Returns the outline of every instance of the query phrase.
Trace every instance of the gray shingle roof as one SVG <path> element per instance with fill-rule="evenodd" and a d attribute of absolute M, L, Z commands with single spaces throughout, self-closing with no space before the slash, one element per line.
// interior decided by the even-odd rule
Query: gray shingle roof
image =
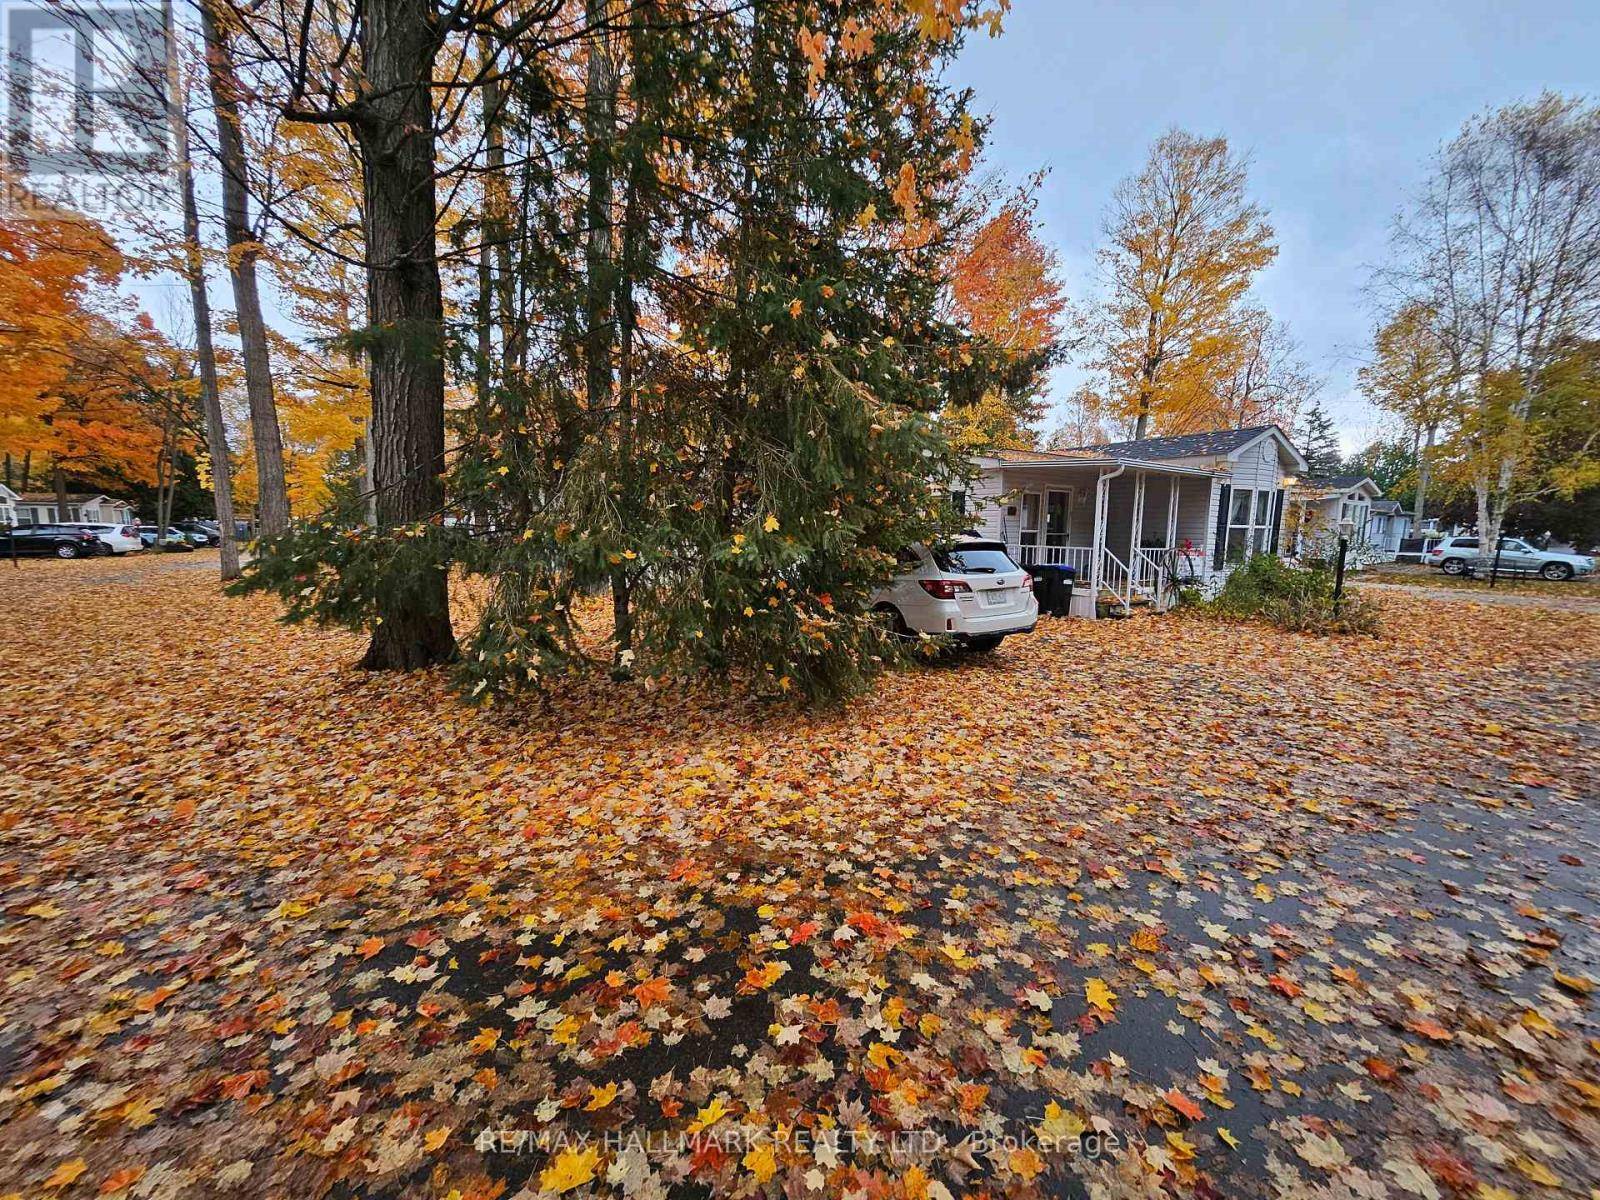
<path fill-rule="evenodd" d="M 1344 474 L 1328 476 L 1308 476 L 1304 481 L 1307 485 L 1332 489 L 1347 488 L 1352 488 L 1367 480 L 1368 476 L 1358 474 Z"/>
<path fill-rule="evenodd" d="M 1214 430 L 1181 435 L 1074 447 L 1076 451 L 1094 452 L 1111 457 L 1127 457 L 1150 461 L 1180 458 L 1229 454 L 1275 427 L 1267 425 L 1240 429 Z"/>

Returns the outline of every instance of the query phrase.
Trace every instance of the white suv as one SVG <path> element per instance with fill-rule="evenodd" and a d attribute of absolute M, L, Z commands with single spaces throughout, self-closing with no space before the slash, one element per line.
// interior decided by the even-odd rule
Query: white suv
<path fill-rule="evenodd" d="M 972 650 L 988 651 L 998 647 L 1005 636 L 1033 631 L 1038 619 L 1038 606 L 1033 594 L 1031 575 L 1011 559 L 1003 542 L 966 537 L 935 549 L 919 545 L 899 552 L 902 570 L 890 585 L 877 591 L 871 599 L 875 609 L 885 615 L 902 635 L 923 634 L 952 636 Z"/>
<path fill-rule="evenodd" d="M 113 553 L 118 555 L 143 550 L 143 544 L 139 537 L 135 526 L 84 522 L 66 522 L 67 527 L 87 530 L 108 546 Z"/>

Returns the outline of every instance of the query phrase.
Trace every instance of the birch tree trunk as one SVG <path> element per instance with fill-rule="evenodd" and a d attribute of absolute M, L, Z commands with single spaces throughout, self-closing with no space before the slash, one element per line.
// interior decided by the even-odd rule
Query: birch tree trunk
<path fill-rule="evenodd" d="M 174 67 L 171 87 L 174 134 L 182 209 L 184 244 L 184 273 L 189 288 L 195 332 L 204 426 L 211 472 L 214 507 L 219 527 L 219 575 L 224 583 L 241 575 L 232 499 L 231 464 L 220 400 L 219 383 L 212 334 L 212 321 L 201 249 L 201 232 L 196 200 L 186 112 L 180 83 Z"/>
<path fill-rule="evenodd" d="M 1432 454 L 1438 430 L 1437 422 L 1429 422 L 1423 432 L 1422 444 L 1417 455 L 1418 469 L 1418 480 L 1413 510 L 1412 522 L 1413 536 L 1419 536 L 1423 524 L 1427 491 L 1431 480 Z"/>
<path fill-rule="evenodd" d="M 371 430 L 376 517 L 382 529 L 429 520 L 443 508 L 444 416 L 443 306 L 436 248 L 435 145 L 431 84 L 438 41 L 429 0 L 362 0 L 360 41 L 368 88 L 360 118 L 353 124 L 362 159 L 371 348 L 369 362 L 373 415 Z M 399 581 L 378 600 L 379 619 L 361 666 L 369 669 L 414 669 L 454 659 L 457 650 L 449 619 L 447 574 L 438 570 L 425 577 Z"/>
<path fill-rule="evenodd" d="M 281 430 L 278 422 L 265 325 L 261 308 L 256 266 L 260 251 L 249 222 L 246 162 L 237 95 L 238 89 L 229 46 L 210 2 L 200 4 L 210 86 L 217 120 L 223 213 L 229 265 L 242 350 L 253 442 L 257 462 L 259 531 L 274 535 L 286 529 L 289 517 Z"/>

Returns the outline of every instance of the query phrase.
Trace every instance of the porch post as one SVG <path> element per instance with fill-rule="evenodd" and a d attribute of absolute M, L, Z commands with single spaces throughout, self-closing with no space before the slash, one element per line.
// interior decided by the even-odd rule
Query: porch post
<path fill-rule="evenodd" d="M 1168 551 L 1176 551 L 1176 538 L 1179 503 L 1179 491 L 1181 484 L 1181 476 L 1174 475 L 1169 477 L 1169 498 L 1165 544 Z"/>
<path fill-rule="evenodd" d="M 1146 498 L 1146 474 L 1143 470 L 1135 473 L 1135 480 L 1128 561 L 1131 580 L 1141 542 Z"/>
<path fill-rule="evenodd" d="M 1131 607 L 1136 584 L 1140 577 L 1140 549 L 1147 496 L 1147 474 L 1143 471 L 1137 471 L 1135 481 L 1130 536 L 1130 547 L 1127 562 L 1128 569 L 1123 600 L 1126 607 Z"/>
<path fill-rule="evenodd" d="M 1098 475 L 1096 485 L 1094 518 L 1091 551 L 1091 595 L 1098 604 L 1103 575 L 1103 553 L 1106 517 L 1106 501 L 1108 486 L 1107 476 L 1103 472 Z"/>

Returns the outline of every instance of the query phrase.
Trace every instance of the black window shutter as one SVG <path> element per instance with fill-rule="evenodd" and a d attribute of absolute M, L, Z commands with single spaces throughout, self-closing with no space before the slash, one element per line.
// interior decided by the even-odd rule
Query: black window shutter
<path fill-rule="evenodd" d="M 1269 552 L 1275 555 L 1279 553 L 1279 539 L 1281 527 L 1282 513 L 1286 493 L 1285 489 L 1280 488 L 1276 490 L 1271 530 L 1271 539 L 1269 547 Z"/>
<path fill-rule="evenodd" d="M 1224 566 L 1228 528 L 1228 520 L 1231 496 L 1231 485 L 1222 484 L 1220 491 L 1215 544 L 1213 558 L 1213 569 L 1220 570 Z"/>

